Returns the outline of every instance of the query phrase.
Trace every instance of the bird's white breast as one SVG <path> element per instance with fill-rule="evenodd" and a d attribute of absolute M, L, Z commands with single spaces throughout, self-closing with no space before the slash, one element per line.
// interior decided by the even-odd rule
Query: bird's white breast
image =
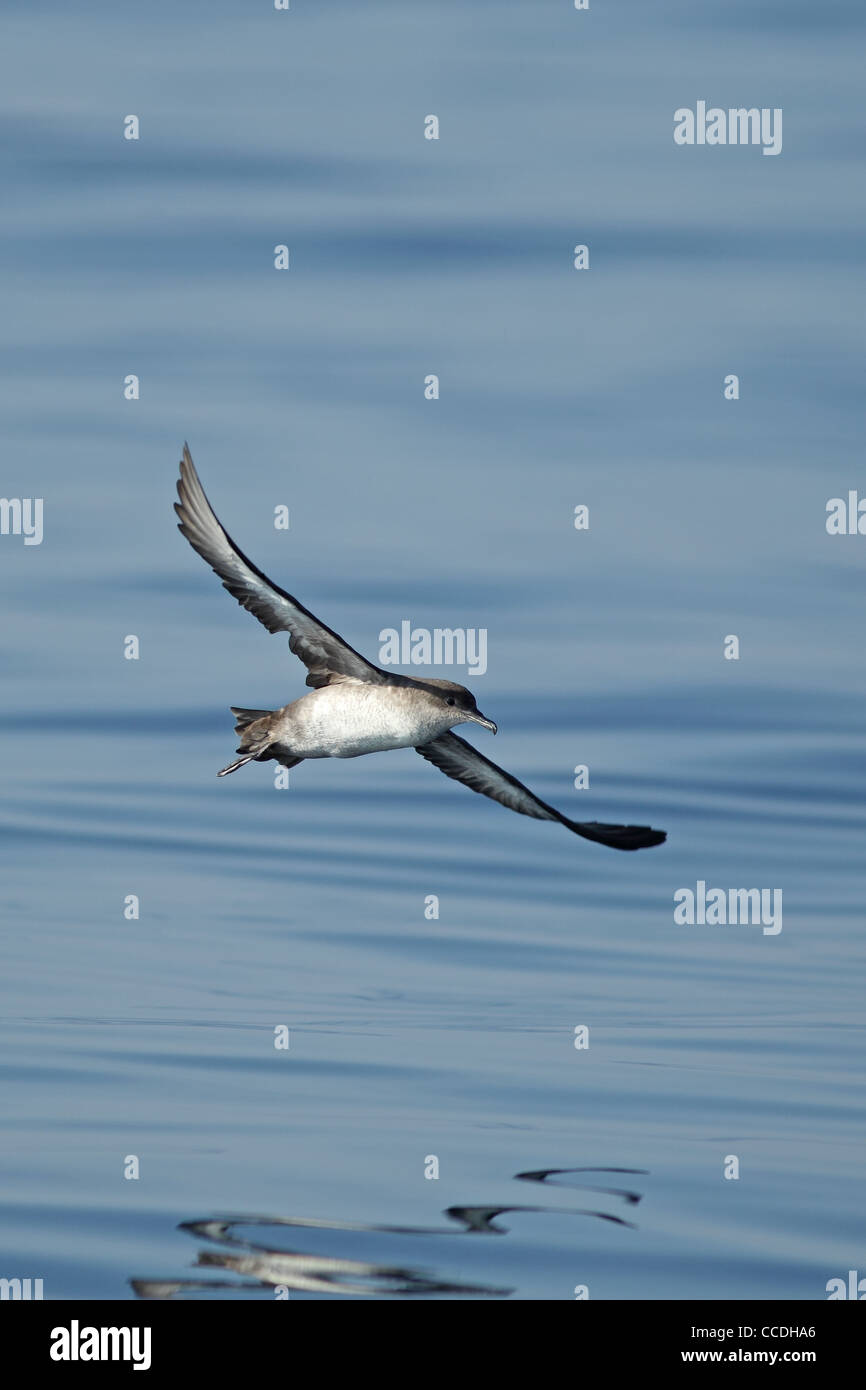
<path fill-rule="evenodd" d="M 303 757 L 353 757 L 372 752 L 423 744 L 443 733 L 451 724 L 450 712 L 423 698 L 417 698 L 411 688 L 367 685 L 359 682 L 345 682 L 317 690 L 286 707 L 280 720 L 281 738 L 294 752 Z"/>

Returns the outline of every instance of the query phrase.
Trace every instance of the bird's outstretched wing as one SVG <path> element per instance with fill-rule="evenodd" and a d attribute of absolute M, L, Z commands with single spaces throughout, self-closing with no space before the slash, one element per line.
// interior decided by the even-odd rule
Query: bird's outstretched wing
<path fill-rule="evenodd" d="M 450 731 L 415 750 L 449 777 L 519 813 L 538 819 L 557 821 L 584 838 L 622 850 L 635 850 L 662 844 L 666 838 L 666 832 L 644 827 L 573 821 L 537 797 L 517 779 L 485 757 L 471 745 Z"/>
<path fill-rule="evenodd" d="M 309 668 L 306 684 L 317 688 L 341 679 L 354 678 L 369 684 L 402 684 L 401 677 L 386 673 L 368 661 L 291 596 L 274 584 L 241 552 L 221 525 L 207 499 L 185 443 L 177 488 L 180 501 L 174 505 L 179 519 L 179 529 L 192 546 L 210 565 L 222 581 L 225 588 L 272 633 L 288 632 L 290 649 Z"/>

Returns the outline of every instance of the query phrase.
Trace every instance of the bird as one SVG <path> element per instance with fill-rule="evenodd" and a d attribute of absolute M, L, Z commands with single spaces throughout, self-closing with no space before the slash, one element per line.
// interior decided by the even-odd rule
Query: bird
<path fill-rule="evenodd" d="M 276 710 L 231 707 L 240 739 L 236 759 L 217 773 L 222 778 L 251 762 L 275 761 L 287 769 L 305 761 L 328 757 L 349 758 L 409 746 L 448 777 L 518 813 L 543 821 L 555 821 L 582 838 L 619 850 L 631 851 L 663 844 L 667 833 L 644 826 L 608 824 L 573 820 L 535 795 L 529 788 L 453 732 L 455 725 L 475 723 L 496 735 L 498 725 L 479 710 L 474 696 L 465 686 L 443 679 L 417 679 L 376 667 L 288 593 L 277 586 L 244 555 L 220 523 L 203 490 L 188 447 L 184 444 L 175 507 L 180 532 L 222 581 L 224 588 L 271 633 L 288 633 L 290 651 L 306 666 L 309 693 Z"/>

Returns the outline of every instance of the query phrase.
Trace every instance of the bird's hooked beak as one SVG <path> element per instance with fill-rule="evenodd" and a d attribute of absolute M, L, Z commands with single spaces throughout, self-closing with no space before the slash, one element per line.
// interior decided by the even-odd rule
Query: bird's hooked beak
<path fill-rule="evenodd" d="M 495 735 L 498 731 L 496 723 L 486 717 L 479 711 L 465 711 L 466 718 L 471 721 L 479 724 L 490 731 Z"/>

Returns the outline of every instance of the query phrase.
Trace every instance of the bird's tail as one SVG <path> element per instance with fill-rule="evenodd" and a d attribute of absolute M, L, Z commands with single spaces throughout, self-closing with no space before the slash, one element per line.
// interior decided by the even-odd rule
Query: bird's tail
<path fill-rule="evenodd" d="M 217 773 L 221 777 L 233 772 L 253 760 L 262 761 L 273 760 L 289 769 L 303 761 L 303 757 L 297 756 L 272 736 L 270 721 L 276 711 L 230 707 L 236 719 L 235 731 L 241 736 L 237 752 L 243 755 Z"/>
<path fill-rule="evenodd" d="M 271 710 L 255 709 L 248 709 L 235 707 L 231 707 L 231 712 L 236 718 L 235 732 L 241 733 L 251 724 L 256 721 L 267 716 L 275 712 Z"/>
<path fill-rule="evenodd" d="M 216 776 L 222 777 L 235 771 L 250 761 L 254 759 L 255 754 L 249 754 L 233 762 L 218 772 Z"/>
<path fill-rule="evenodd" d="M 252 760 L 260 759 L 269 747 L 271 740 L 267 724 L 262 724 L 258 729 L 251 726 L 268 718 L 275 712 L 270 710 L 248 709 L 232 707 L 231 711 L 236 719 L 235 732 L 241 735 L 239 746 L 236 751 L 243 755 L 238 759 L 219 771 L 217 775 L 221 777 L 233 772 Z"/>
<path fill-rule="evenodd" d="M 569 820 L 565 822 L 572 831 L 587 839 L 619 850 L 630 851 L 660 845 L 666 841 L 666 832 L 642 826 L 629 826 L 589 822 L 581 823 Z"/>

